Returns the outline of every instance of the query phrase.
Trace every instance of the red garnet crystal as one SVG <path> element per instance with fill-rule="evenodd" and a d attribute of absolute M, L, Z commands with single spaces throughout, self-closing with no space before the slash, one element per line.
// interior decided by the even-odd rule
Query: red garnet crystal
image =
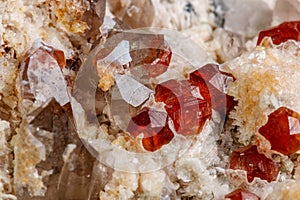
<path fill-rule="evenodd" d="M 290 39 L 293 40 L 300 41 L 300 21 L 291 21 L 289 22 L 285 22 L 279 25 L 268 30 L 261 31 L 258 38 L 257 45 L 259 45 L 264 37 L 268 36 L 269 38 L 270 36 L 274 44 L 278 45 L 281 43 L 286 41 Z"/>
<path fill-rule="evenodd" d="M 169 143 L 172 139 L 174 136 L 173 132 L 170 129 L 168 125 L 168 118 L 166 113 L 158 111 L 153 110 L 145 107 L 131 119 L 127 128 L 127 131 L 135 137 L 143 133 L 144 135 L 143 140 L 142 138 L 143 147 L 148 151 L 155 151 L 159 149 L 164 145 Z"/>
<path fill-rule="evenodd" d="M 143 61 L 143 64 L 146 69 L 149 73 L 149 77 L 155 77 L 167 71 L 169 65 L 171 60 L 172 54 L 171 48 L 168 46 L 164 40 L 163 41 L 156 39 L 157 40 L 153 40 L 153 44 L 151 44 L 157 47 L 158 48 L 149 48 L 148 51 L 149 54 L 147 56 Z"/>
<path fill-rule="evenodd" d="M 259 133 L 265 137 L 271 144 L 271 149 L 279 152 L 283 154 L 288 155 L 294 153 L 300 149 L 300 115 L 296 112 L 285 107 L 280 107 L 275 111 L 268 116 L 268 122 L 264 126 L 259 129 Z"/>
<path fill-rule="evenodd" d="M 248 145 L 248 146 L 241 148 L 238 149 L 234 151 L 233 152 L 230 159 L 230 169 L 238 170 L 245 170 L 247 173 L 247 178 L 249 182 L 253 181 L 254 177 L 257 177 L 267 181 L 270 182 L 275 180 L 279 172 L 280 166 L 281 165 L 277 163 L 268 158 L 264 155 L 259 153 L 257 150 L 257 146 L 252 145 Z"/>
<path fill-rule="evenodd" d="M 162 102 L 166 103 L 165 108 L 168 114 L 173 121 L 175 129 L 178 134 L 187 135 L 191 135 L 198 134 L 202 129 L 207 119 L 211 119 L 211 107 L 209 101 L 209 96 L 207 87 L 204 84 L 202 88 L 199 88 L 193 84 L 185 80 L 179 81 L 173 80 L 169 80 L 157 85 L 155 88 L 155 100 L 158 102 Z"/>
<path fill-rule="evenodd" d="M 225 199 L 232 200 L 260 200 L 260 198 L 256 195 L 244 189 L 238 189 L 234 190 L 234 191 L 230 193 L 225 196 Z"/>
<path fill-rule="evenodd" d="M 208 92 L 204 92 L 204 98 L 208 100 L 212 103 L 211 104 L 212 108 L 222 113 L 224 113 L 232 109 L 234 104 L 233 97 L 230 96 L 225 93 L 228 82 L 232 81 L 233 79 L 230 75 L 222 72 L 220 72 L 218 65 L 214 64 L 207 64 L 190 74 L 190 81 L 191 83 L 196 85 L 200 88 L 208 88 Z"/>

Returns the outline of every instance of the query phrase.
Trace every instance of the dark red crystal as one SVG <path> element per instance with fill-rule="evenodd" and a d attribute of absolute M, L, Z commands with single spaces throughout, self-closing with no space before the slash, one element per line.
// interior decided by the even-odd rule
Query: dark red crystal
<path fill-rule="evenodd" d="M 231 110 L 234 106 L 234 102 L 233 97 L 229 96 L 225 92 L 228 82 L 232 80 L 233 78 L 228 74 L 224 73 L 220 71 L 218 65 L 214 64 L 207 64 L 190 74 L 190 81 L 191 83 L 196 85 L 200 88 L 207 88 L 207 91 L 206 91 L 202 89 L 204 97 L 211 105 L 211 107 L 219 112 L 224 113 Z"/>
<path fill-rule="evenodd" d="M 211 107 L 209 103 L 208 97 L 207 92 L 207 87 L 198 89 L 198 87 L 185 80 L 177 81 L 172 79 L 157 85 L 155 88 L 155 100 L 158 102 L 162 102 L 166 103 L 165 108 L 168 114 L 173 121 L 174 126 L 177 133 L 184 135 L 191 135 L 198 134 L 202 129 L 207 119 L 211 119 Z"/>
<path fill-rule="evenodd" d="M 151 52 L 153 57 L 150 59 L 149 60 L 149 55 L 144 61 L 144 67 L 148 70 L 149 74 L 149 77 L 155 77 L 167 71 L 169 65 L 171 60 L 172 54 L 172 52 L 169 46 L 164 42 L 165 43 L 157 44 L 157 49 L 150 49 Z"/>
<path fill-rule="evenodd" d="M 260 198 L 256 195 L 255 194 L 248 191 L 244 189 L 237 189 L 232 192 L 226 195 L 225 198 L 227 200 L 227 199 L 230 200 L 260 200 Z"/>
<path fill-rule="evenodd" d="M 266 180 L 269 182 L 276 180 L 278 174 L 280 169 L 280 164 L 279 164 L 268 158 L 263 154 L 260 154 L 257 149 L 257 146 L 253 145 L 249 145 L 245 147 L 243 147 L 233 151 L 230 160 L 230 169 L 238 170 L 245 170 L 247 173 L 247 178 L 249 182 L 253 181 L 254 177 L 257 177 L 261 179 Z"/>
<path fill-rule="evenodd" d="M 291 22 L 286 22 L 282 23 L 279 25 L 270 29 L 262 31 L 259 34 L 257 45 L 259 45 L 264 37 L 271 37 L 272 40 L 274 44 L 278 45 L 288 40 L 293 40 L 300 41 L 300 21 L 289 21 Z"/>
<path fill-rule="evenodd" d="M 173 132 L 170 129 L 168 125 L 168 118 L 166 113 L 158 111 L 153 110 L 146 107 L 145 107 L 133 117 L 132 118 L 128 125 L 127 130 L 130 134 L 136 137 L 141 134 L 145 134 L 142 140 L 143 146 L 147 151 L 155 151 L 159 149 L 164 145 L 169 143 L 172 139 L 174 136 Z"/>
<path fill-rule="evenodd" d="M 259 129 L 259 133 L 265 137 L 271 144 L 271 149 L 279 152 L 286 155 L 289 155 L 296 152 L 296 151 L 300 150 L 300 115 L 294 111 L 289 109 L 285 107 L 280 107 L 268 116 L 268 122 L 264 126 Z"/>

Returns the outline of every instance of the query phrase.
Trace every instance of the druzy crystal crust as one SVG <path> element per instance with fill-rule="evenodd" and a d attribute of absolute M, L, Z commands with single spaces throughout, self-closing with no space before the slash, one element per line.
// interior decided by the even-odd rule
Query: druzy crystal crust
<path fill-rule="evenodd" d="M 279 152 L 283 154 L 288 155 L 294 153 L 300 149 L 300 115 L 296 112 L 292 110 L 285 107 L 280 107 L 268 116 L 268 122 L 264 126 L 259 129 L 259 133 L 263 135 L 271 144 L 271 149 Z"/>
<path fill-rule="evenodd" d="M 259 153 L 257 149 L 257 146 L 253 145 L 249 145 L 245 147 L 243 147 L 233 151 L 230 160 L 230 169 L 239 170 L 245 170 L 247 173 L 247 178 L 249 182 L 253 181 L 255 177 L 265 180 L 269 182 L 276 180 L 281 165 L 268 158 L 263 154 Z"/>
<path fill-rule="evenodd" d="M 237 189 L 233 191 L 225 196 L 225 199 L 228 200 L 260 200 L 260 198 L 256 195 L 244 189 Z"/>

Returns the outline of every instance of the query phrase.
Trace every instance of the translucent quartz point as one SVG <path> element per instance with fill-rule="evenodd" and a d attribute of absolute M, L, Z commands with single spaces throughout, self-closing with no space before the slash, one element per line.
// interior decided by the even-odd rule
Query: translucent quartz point
<path fill-rule="evenodd" d="M 27 93 L 32 93 L 37 101 L 44 102 L 54 97 L 60 105 L 64 105 L 69 102 L 69 96 L 67 90 L 67 86 L 63 75 L 61 69 L 63 67 L 66 65 L 63 52 L 52 47 L 45 45 L 41 43 L 38 49 L 33 52 L 22 66 L 21 74 L 22 84 L 23 88 L 28 88 Z"/>

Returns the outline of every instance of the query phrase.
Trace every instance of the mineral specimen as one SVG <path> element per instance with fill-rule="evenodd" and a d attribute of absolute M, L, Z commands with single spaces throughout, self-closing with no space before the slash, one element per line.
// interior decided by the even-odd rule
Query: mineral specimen
<path fill-rule="evenodd" d="M 233 191 L 225 196 L 225 199 L 228 200 L 260 200 L 260 198 L 256 195 L 244 189 L 237 189 Z"/>
<path fill-rule="evenodd" d="M 40 200 L 47 199 L 81 199 L 100 200 L 122 199 L 202 199 L 207 200 L 229 198 L 259 198 L 242 189 L 229 193 L 232 188 L 245 188 L 264 199 L 299 199 L 299 153 L 293 142 L 298 141 L 299 126 L 300 96 L 299 44 L 294 40 L 287 41 L 276 47 L 268 38 L 255 48 L 255 35 L 258 30 L 270 25 L 273 5 L 277 11 L 281 9 L 286 17 L 296 18 L 300 7 L 298 0 L 266 0 L 262 1 L 230 0 L 223 2 L 219 0 L 109 0 L 105 13 L 106 0 L 65 0 L 59 1 L 37 0 L 0 1 L 0 107 L 0 199 Z M 271 129 L 278 126 L 285 127 L 284 138 L 284 150 L 276 150 L 272 142 L 273 135 Z M 222 67 L 233 76 L 220 72 L 217 64 L 207 64 L 228 61 Z M 214 13 L 223 14 L 224 10 L 225 25 L 223 15 L 217 25 Z M 131 29 L 151 25 L 151 31 Z M 44 41 L 30 48 L 34 41 L 39 38 Z M 153 27 L 173 28 L 171 31 L 159 30 Z M 241 149 L 233 150 L 246 144 L 257 144 Z M 273 16 L 273 24 L 283 19 L 278 20 L 275 12 Z M 233 110 L 233 97 L 239 102 Z M 106 13 L 105 23 L 101 26 Z M 248 181 L 244 178 L 247 171 Z M 226 176 L 232 172 L 235 176 Z M 234 169 L 227 169 L 229 164 Z"/>
<path fill-rule="evenodd" d="M 264 126 L 259 129 L 260 134 L 262 134 L 271 144 L 271 149 L 287 155 L 294 153 L 300 149 L 300 115 L 296 112 L 292 110 L 285 107 L 280 107 L 268 116 L 268 122 Z"/>
<path fill-rule="evenodd" d="M 275 181 L 278 175 L 280 168 L 280 164 L 279 164 L 268 158 L 264 155 L 258 152 L 257 148 L 258 147 L 254 145 L 251 145 L 237 149 L 233 151 L 230 160 L 230 168 L 233 169 L 245 170 L 247 173 L 247 178 L 249 182 L 253 181 L 255 177 L 268 181 L 268 182 Z"/>
<path fill-rule="evenodd" d="M 274 44 L 279 45 L 279 44 L 287 41 L 288 40 L 293 40 L 300 41 L 300 21 L 288 21 L 290 22 L 285 22 L 277 26 L 270 29 L 266 30 L 260 32 L 259 35 L 257 42 L 257 45 L 259 45 L 264 37 L 271 37 L 272 40 Z"/>

